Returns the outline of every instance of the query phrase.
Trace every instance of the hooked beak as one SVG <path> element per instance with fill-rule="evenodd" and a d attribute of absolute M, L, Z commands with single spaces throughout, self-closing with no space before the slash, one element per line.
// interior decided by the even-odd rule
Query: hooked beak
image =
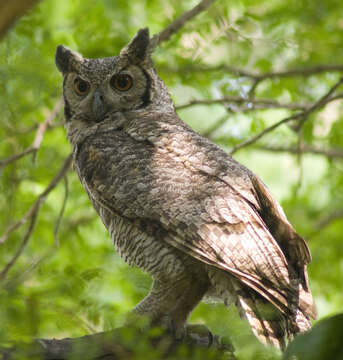
<path fill-rule="evenodd" d="M 103 120 L 104 116 L 107 111 L 104 97 L 100 89 L 97 89 L 94 94 L 93 97 L 93 99 L 92 110 L 96 120 L 96 122 L 99 122 Z"/>

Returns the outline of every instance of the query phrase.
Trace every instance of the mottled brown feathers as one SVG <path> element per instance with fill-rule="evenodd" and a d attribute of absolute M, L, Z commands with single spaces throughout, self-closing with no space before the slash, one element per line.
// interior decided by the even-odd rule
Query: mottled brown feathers
<path fill-rule="evenodd" d="M 287 339 L 311 327 L 309 317 L 315 317 L 315 309 L 308 285 L 306 267 L 310 260 L 310 253 L 307 246 L 288 221 L 282 209 L 260 179 L 214 144 L 193 131 L 176 114 L 173 103 L 164 84 L 153 69 L 149 49 L 149 36 L 147 30 L 142 30 L 126 48 L 116 57 L 104 59 L 84 59 L 59 47 L 56 56 L 58 68 L 64 73 L 64 96 L 69 116 L 66 126 L 68 138 L 73 146 L 75 168 L 92 203 L 109 232 L 119 253 L 129 264 L 138 266 L 152 275 L 154 283 L 149 295 L 136 306 L 135 311 L 141 314 L 148 314 L 154 321 L 167 322 L 177 333 L 181 332 L 190 313 L 205 295 L 212 294 L 229 306 L 233 301 L 250 324 L 254 333 L 261 341 L 283 348 Z M 133 86 L 126 92 L 118 92 L 108 86 L 112 75 L 122 72 L 133 79 Z M 72 81 L 78 76 L 89 82 L 90 92 L 84 98 L 73 94 Z M 96 95 L 97 108 L 103 103 L 103 116 L 100 120 L 92 110 Z M 73 66 L 71 70 L 68 66 L 68 55 L 72 56 Z"/>

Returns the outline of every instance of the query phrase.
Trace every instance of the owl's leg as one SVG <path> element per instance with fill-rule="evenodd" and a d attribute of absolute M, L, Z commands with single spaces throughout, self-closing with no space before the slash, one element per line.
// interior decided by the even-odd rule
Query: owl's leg
<path fill-rule="evenodd" d="M 191 312 L 200 301 L 209 288 L 209 281 L 200 281 L 192 276 L 183 276 L 183 277 L 173 281 L 163 281 L 160 279 L 156 279 L 149 295 L 140 302 L 135 308 L 135 310 L 138 314 L 147 315 L 151 318 L 153 322 L 165 325 L 178 337 L 182 337 L 185 332 L 185 326 L 187 319 Z"/>
<path fill-rule="evenodd" d="M 189 316 L 193 310 L 199 303 L 209 288 L 210 284 L 206 281 L 200 281 L 194 278 L 184 287 L 183 292 L 178 299 L 173 309 L 169 315 L 170 326 L 175 333 L 177 337 L 182 337 L 185 329 L 185 325 Z"/>

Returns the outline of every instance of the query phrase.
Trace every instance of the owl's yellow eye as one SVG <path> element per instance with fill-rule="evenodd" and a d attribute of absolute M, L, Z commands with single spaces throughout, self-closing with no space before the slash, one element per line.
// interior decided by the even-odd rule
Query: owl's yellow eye
<path fill-rule="evenodd" d="M 133 84 L 133 80 L 131 76 L 127 74 L 117 74 L 113 76 L 110 81 L 110 84 L 112 88 L 120 91 L 125 91 L 129 90 L 132 86 Z"/>
<path fill-rule="evenodd" d="M 90 88 L 90 84 L 86 81 L 82 79 L 77 77 L 74 81 L 74 89 L 77 94 L 81 96 L 83 96 L 87 94 L 89 92 Z"/>

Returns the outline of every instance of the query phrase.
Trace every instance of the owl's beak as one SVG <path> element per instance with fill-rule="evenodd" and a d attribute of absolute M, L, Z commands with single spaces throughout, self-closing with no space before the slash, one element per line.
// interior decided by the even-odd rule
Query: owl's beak
<path fill-rule="evenodd" d="M 98 122 L 102 121 L 106 112 L 106 109 L 104 97 L 100 89 L 97 89 L 94 94 L 93 99 L 92 110 L 96 120 Z"/>

